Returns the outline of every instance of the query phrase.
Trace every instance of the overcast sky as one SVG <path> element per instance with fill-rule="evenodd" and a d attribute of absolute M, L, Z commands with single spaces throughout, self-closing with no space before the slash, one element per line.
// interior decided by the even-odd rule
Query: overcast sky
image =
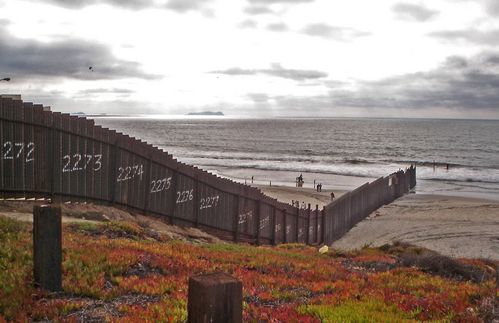
<path fill-rule="evenodd" d="M 53 110 L 94 113 L 184 114 L 191 111 L 219 110 L 228 115 L 259 116 L 317 116 L 499 118 L 499 0 L 368 1 L 296 0 L 42 0 L 34 1 L 0 0 L 0 78 L 11 77 L 11 82 L 0 81 L 0 93 L 21 93 L 24 99 L 52 106 Z"/>

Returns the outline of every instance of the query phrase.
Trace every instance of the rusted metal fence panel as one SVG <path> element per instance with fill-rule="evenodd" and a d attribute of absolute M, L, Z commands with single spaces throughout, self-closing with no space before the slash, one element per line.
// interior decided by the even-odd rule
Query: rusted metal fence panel
<path fill-rule="evenodd" d="M 273 207 L 271 204 L 263 203 L 260 206 L 260 213 L 259 224 L 260 238 L 262 243 L 271 244 L 273 235 L 273 229 L 272 225 L 273 217 Z"/>
<path fill-rule="evenodd" d="M 32 194 L 34 195 L 42 189 L 35 188 L 35 169 L 33 161 L 30 161 L 28 154 L 33 154 L 33 152 L 29 153 L 34 147 L 33 105 L 34 104 L 28 103 L 23 103 L 23 122 L 24 136 L 23 141 L 25 145 L 24 150 L 25 148 L 24 157 L 24 188 L 27 196 Z"/>
<path fill-rule="evenodd" d="M 366 184 L 340 197 L 321 210 L 301 209 L 269 198 L 257 189 L 215 176 L 197 168 L 176 161 L 171 155 L 135 138 L 95 125 L 92 120 L 44 110 L 42 106 L 11 99 L 0 98 L 0 197 L 34 197 L 49 198 L 55 201 L 91 201 L 121 206 L 133 210 L 160 216 L 175 224 L 203 227 L 224 238 L 232 238 L 237 241 L 271 244 L 296 242 L 309 244 L 324 243 L 329 244 L 340 237 L 356 224 L 382 205 L 390 202 L 406 193 L 416 185 L 416 168 L 412 166 L 404 171 L 400 171 Z"/>
<path fill-rule="evenodd" d="M 241 237 L 245 237 L 244 241 L 245 240 L 256 238 L 256 220 L 257 204 L 255 200 L 244 198 L 240 198 L 240 207 L 238 223 L 238 232 L 240 233 Z"/>
<path fill-rule="evenodd" d="M 165 214 L 169 208 L 169 204 L 173 201 L 175 194 L 173 187 L 173 170 L 170 169 L 156 162 L 151 162 L 149 172 L 150 173 L 148 186 L 145 193 L 148 195 L 148 210 L 158 214 Z"/>
<path fill-rule="evenodd" d="M 15 124 L 13 121 L 13 103 L 11 99 L 4 99 L 2 103 L 2 117 L 3 121 L 2 128 L 2 175 L 2 186 L 4 193 L 4 197 L 11 197 L 15 191 L 14 182 L 15 167 L 14 160 L 15 153 L 14 148 L 16 144 L 13 131 Z"/>
<path fill-rule="evenodd" d="M 284 210 L 280 208 L 278 205 L 275 209 L 275 243 L 278 244 L 284 243 L 285 241 L 284 232 L 285 234 L 284 215 Z"/>

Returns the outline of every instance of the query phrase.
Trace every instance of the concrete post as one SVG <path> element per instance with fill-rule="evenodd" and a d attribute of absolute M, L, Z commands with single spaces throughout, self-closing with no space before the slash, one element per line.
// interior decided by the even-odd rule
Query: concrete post
<path fill-rule="evenodd" d="M 55 207 L 46 205 L 34 206 L 33 215 L 33 224 L 34 274 L 35 284 L 43 289 L 51 291 L 58 291 L 62 290 L 62 236 L 61 213 L 60 207 Z"/>

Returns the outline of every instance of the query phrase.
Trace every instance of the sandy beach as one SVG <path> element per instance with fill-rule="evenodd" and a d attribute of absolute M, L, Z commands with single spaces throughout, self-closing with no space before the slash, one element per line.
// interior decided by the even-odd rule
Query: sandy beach
<path fill-rule="evenodd" d="M 480 258 L 488 258 L 499 260 L 499 202 L 479 199 L 446 196 L 432 195 L 409 194 L 397 200 L 392 204 L 383 206 L 357 225 L 342 238 L 334 243 L 333 247 L 343 249 L 353 249 L 360 248 L 365 245 L 378 246 L 396 241 L 402 241 L 428 248 L 453 257 Z"/>
<path fill-rule="evenodd" d="M 302 188 L 283 186 L 256 185 L 261 191 L 267 195 L 277 199 L 278 201 L 286 203 L 290 203 L 293 201 L 305 202 L 306 204 L 310 203 L 313 210 L 317 204 L 321 210 L 323 206 L 324 206 L 331 202 L 331 198 L 330 195 L 332 191 L 334 192 L 336 198 L 346 193 L 347 190 L 330 190 L 322 190 L 322 192 L 318 192 L 312 188 Z"/>
<path fill-rule="evenodd" d="M 334 242 L 332 246 L 339 249 L 348 250 L 361 248 L 366 245 L 375 246 L 401 241 L 428 248 L 453 257 L 480 258 L 488 258 L 499 260 L 499 202 L 489 200 L 438 195 L 422 194 L 409 194 L 388 205 L 383 206 L 357 225 L 338 241 Z M 301 188 L 277 186 L 260 186 L 260 189 L 268 195 L 288 203 L 292 200 L 304 201 L 313 205 L 318 203 L 320 207 L 330 202 L 329 196 L 331 189 L 320 193 L 310 188 Z M 337 197 L 346 192 L 332 189 Z"/>

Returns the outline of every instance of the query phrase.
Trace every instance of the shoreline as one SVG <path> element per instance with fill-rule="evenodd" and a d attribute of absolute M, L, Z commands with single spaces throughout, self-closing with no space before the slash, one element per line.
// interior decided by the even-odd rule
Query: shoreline
<path fill-rule="evenodd" d="M 216 169 L 200 166 L 200 167 L 221 177 L 227 178 L 241 183 L 257 187 L 269 187 L 271 181 L 272 187 L 277 186 L 295 188 L 295 178 L 300 175 L 300 172 L 277 170 L 266 170 L 247 168 L 240 168 L 218 167 Z M 417 178 L 417 184 L 414 190 L 417 194 L 421 194 L 465 198 L 472 198 L 488 200 L 499 202 L 499 194 L 496 194 L 496 189 L 490 190 L 482 189 L 465 184 L 460 185 L 450 184 L 446 182 Z M 323 192 L 333 190 L 337 198 L 336 192 L 349 191 L 356 189 L 366 183 L 375 181 L 379 177 L 364 177 L 349 175 L 342 175 L 307 172 L 302 172 L 303 177 L 305 182 L 303 188 L 314 189 L 314 182 L 323 184 Z M 389 176 L 388 172 L 385 176 Z"/>

